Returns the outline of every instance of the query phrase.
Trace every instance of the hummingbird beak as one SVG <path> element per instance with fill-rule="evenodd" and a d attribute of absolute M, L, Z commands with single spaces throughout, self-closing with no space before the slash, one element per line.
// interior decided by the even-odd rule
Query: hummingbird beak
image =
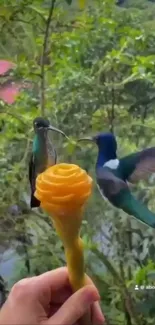
<path fill-rule="evenodd" d="M 78 142 L 81 141 L 89 141 L 94 142 L 95 141 L 94 137 L 84 137 L 86 138 L 81 138 L 77 140 Z"/>
<path fill-rule="evenodd" d="M 69 140 L 69 139 L 65 133 L 59 129 L 56 128 L 50 125 L 47 129 L 61 134 L 67 139 Z"/>

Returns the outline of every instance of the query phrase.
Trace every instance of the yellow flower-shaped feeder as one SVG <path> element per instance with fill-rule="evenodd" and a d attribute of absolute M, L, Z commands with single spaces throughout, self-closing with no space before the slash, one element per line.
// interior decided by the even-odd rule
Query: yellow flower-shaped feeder
<path fill-rule="evenodd" d="M 86 276 L 84 270 L 84 261 L 82 241 L 79 234 L 81 224 L 84 205 L 91 193 L 92 187 L 92 180 L 85 171 L 78 166 L 73 164 L 60 163 L 51 167 L 37 177 L 36 184 L 36 190 L 35 194 L 36 198 L 40 200 L 41 206 L 52 218 L 57 232 L 63 242 L 64 246 L 69 274 L 70 282 L 74 291 L 78 290 L 86 284 Z"/>

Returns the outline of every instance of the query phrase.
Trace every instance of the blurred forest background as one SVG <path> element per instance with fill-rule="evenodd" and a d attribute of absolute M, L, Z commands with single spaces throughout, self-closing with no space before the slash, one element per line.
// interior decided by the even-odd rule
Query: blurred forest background
<path fill-rule="evenodd" d="M 78 137 L 108 130 L 113 131 L 117 137 L 120 157 L 143 148 L 155 145 L 154 133 L 155 129 L 155 1 L 133 0 L 116 1 L 112 0 L 87 0 L 83 9 L 79 4 L 79 0 L 70 0 L 0 0 L 0 29 L 1 33 L 0 48 L 0 191 L 0 301 L 2 305 L 13 283 L 25 276 L 35 275 L 65 264 L 63 247 L 55 232 L 49 219 L 43 212 L 37 209 L 32 212 L 29 206 L 30 192 L 28 177 L 28 164 L 31 151 L 33 135 L 32 121 L 37 116 L 46 115 L 54 126 L 59 127 L 74 140 Z M 68 144 L 61 136 L 53 135 L 53 141 L 58 151 L 59 162 L 70 162 L 78 164 L 88 172 L 94 179 L 93 193 L 86 208 L 81 233 L 85 246 L 86 271 L 93 279 L 100 291 L 102 307 L 106 317 L 106 325 L 152 325 L 155 320 L 155 290 L 143 290 L 135 291 L 135 285 L 155 285 L 155 231 L 114 208 L 102 199 L 96 187 L 94 168 L 98 148 L 87 143 L 79 148 L 73 143 Z M 148 183 L 141 183 L 131 188 L 136 196 L 147 204 L 151 210 L 155 212 L 155 180 L 153 175 Z"/>

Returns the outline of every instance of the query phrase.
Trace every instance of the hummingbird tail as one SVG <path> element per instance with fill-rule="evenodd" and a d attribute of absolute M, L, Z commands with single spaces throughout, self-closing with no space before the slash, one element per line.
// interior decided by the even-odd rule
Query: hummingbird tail
<path fill-rule="evenodd" d="M 40 201 L 33 195 L 31 195 L 31 200 L 30 204 L 31 208 L 36 208 L 40 206 Z"/>
<path fill-rule="evenodd" d="M 131 215 L 140 221 L 149 226 L 153 228 L 155 228 L 155 214 L 154 214 L 148 209 L 146 205 L 145 205 L 141 202 L 135 198 L 129 190 L 123 190 L 121 193 L 119 202 L 119 206 L 117 203 L 117 207 L 121 209 L 128 214 Z"/>

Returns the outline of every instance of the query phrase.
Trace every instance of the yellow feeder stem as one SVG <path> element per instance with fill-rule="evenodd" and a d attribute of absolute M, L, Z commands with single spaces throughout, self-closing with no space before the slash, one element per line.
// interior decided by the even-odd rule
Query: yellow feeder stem
<path fill-rule="evenodd" d="M 70 282 L 74 292 L 86 285 L 86 276 L 84 272 L 84 265 L 83 244 L 79 234 L 81 225 L 84 205 L 91 193 L 92 187 L 92 180 L 83 169 L 76 165 L 72 164 L 58 164 L 49 168 L 37 177 L 35 197 L 41 201 L 41 207 L 52 216 L 55 228 L 64 245 L 66 258 L 69 274 Z"/>

